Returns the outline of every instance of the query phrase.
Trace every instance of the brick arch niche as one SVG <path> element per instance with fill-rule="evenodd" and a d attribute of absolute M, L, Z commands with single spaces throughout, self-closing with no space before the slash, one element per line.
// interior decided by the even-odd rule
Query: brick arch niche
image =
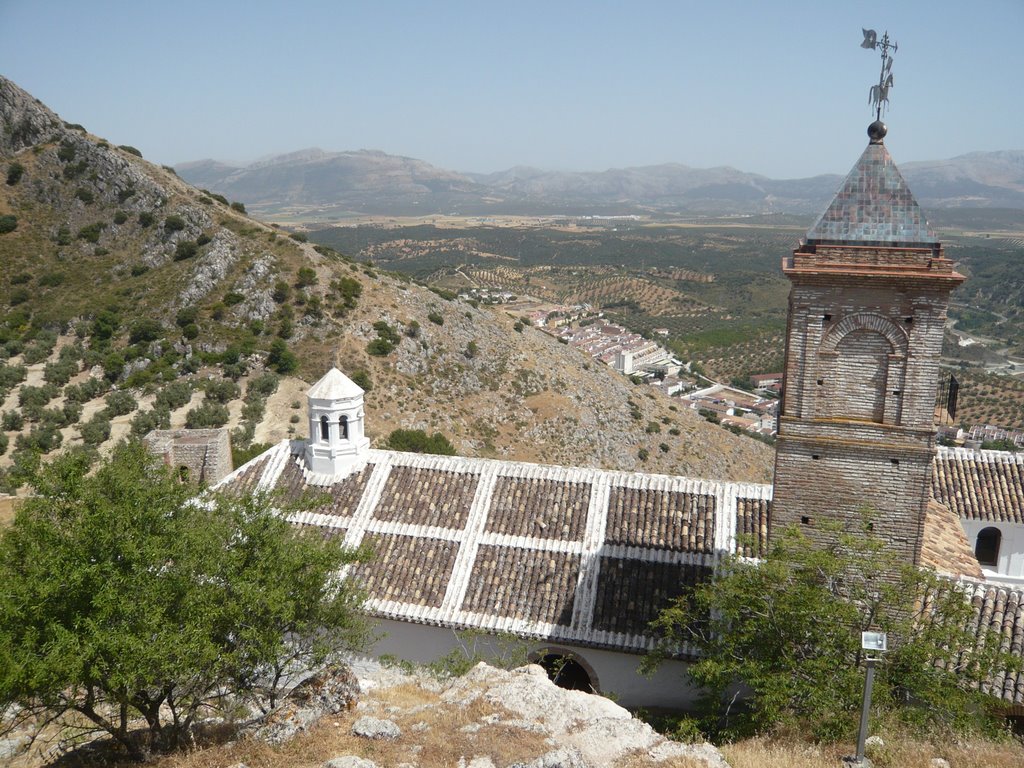
<path fill-rule="evenodd" d="M 902 416 L 903 386 L 906 373 L 908 339 L 906 333 L 889 319 L 876 314 L 858 313 L 844 318 L 826 332 L 818 354 L 819 369 L 817 383 L 820 388 L 815 416 L 819 418 L 838 418 L 898 425 Z"/>

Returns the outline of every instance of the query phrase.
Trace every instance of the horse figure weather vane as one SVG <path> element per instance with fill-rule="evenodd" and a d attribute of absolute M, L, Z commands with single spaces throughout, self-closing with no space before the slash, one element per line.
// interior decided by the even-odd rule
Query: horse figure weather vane
<path fill-rule="evenodd" d="M 882 40 L 878 40 L 876 30 L 862 29 L 864 39 L 861 44 L 861 48 L 881 50 L 881 70 L 878 84 L 871 87 L 869 94 L 869 103 L 876 109 L 876 120 L 880 120 L 884 104 L 888 105 L 888 91 L 893 85 L 893 76 L 891 72 L 893 60 L 890 51 L 897 52 L 897 43 L 890 43 L 887 31 L 883 34 Z"/>

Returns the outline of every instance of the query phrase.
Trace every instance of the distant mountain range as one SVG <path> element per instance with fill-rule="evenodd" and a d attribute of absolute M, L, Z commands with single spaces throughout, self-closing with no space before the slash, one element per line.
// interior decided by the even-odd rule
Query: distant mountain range
<path fill-rule="evenodd" d="M 240 166 L 209 160 L 179 164 L 175 169 L 186 181 L 242 202 L 262 215 L 300 214 L 326 219 L 351 213 L 387 215 L 450 213 L 473 215 L 514 214 L 688 213 L 693 214 L 767 213 L 816 213 L 828 204 L 843 178 L 833 174 L 801 179 L 777 180 L 727 167 L 701 169 L 673 163 L 593 172 L 548 171 L 520 166 L 492 174 L 461 173 L 438 168 L 422 160 L 366 150 L 341 152 L 307 149 Z M 947 160 L 904 163 L 899 167 L 924 208 L 1024 208 L 1024 151 L 974 152 Z"/>

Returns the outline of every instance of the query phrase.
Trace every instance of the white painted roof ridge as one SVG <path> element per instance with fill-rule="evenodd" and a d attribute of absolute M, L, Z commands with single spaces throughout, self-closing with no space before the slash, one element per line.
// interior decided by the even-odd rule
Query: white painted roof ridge
<path fill-rule="evenodd" d="M 344 400 L 360 397 L 364 394 L 364 390 L 356 384 L 343 373 L 334 366 L 306 392 L 309 399 L 324 400 Z"/>
<path fill-rule="evenodd" d="M 1009 451 L 976 449 L 959 446 L 938 446 L 938 452 L 940 456 L 944 454 L 960 459 L 979 460 L 986 463 L 1024 464 L 1024 453 L 1017 453 Z"/>

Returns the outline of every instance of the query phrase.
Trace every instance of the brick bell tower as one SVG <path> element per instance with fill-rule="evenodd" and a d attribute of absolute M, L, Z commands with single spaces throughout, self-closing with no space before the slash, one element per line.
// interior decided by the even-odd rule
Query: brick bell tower
<path fill-rule="evenodd" d="M 934 413 L 938 368 L 950 292 L 965 279 L 955 271 L 884 145 L 886 126 L 878 119 L 868 129 L 870 142 L 827 209 L 782 267 L 790 282 L 783 398 L 780 409 L 770 536 L 789 524 L 799 526 L 812 540 L 824 541 L 823 520 L 857 523 L 865 506 L 874 510 L 873 531 L 907 562 L 920 563 L 923 529 L 935 444 Z"/>

